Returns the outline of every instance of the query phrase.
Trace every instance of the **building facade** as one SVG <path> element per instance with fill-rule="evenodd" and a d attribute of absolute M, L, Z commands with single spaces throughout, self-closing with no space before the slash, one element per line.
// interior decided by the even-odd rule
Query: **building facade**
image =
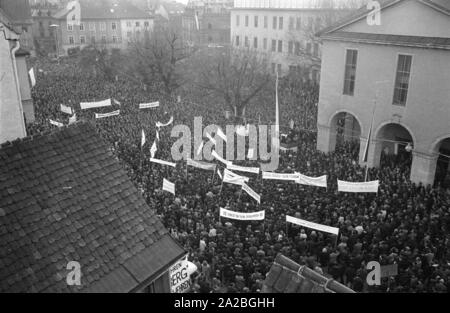
<path fill-rule="evenodd" d="M 230 41 L 230 11 L 233 6 L 233 2 L 228 0 L 209 0 L 205 1 L 189 1 L 182 18 L 183 42 L 188 46 L 220 46 L 229 45 Z"/>
<path fill-rule="evenodd" d="M 234 7 L 231 11 L 231 43 L 236 47 L 251 49 L 268 56 L 272 72 L 276 71 L 283 75 L 293 71 L 318 82 L 320 71 L 321 43 L 314 33 L 330 25 L 352 11 L 348 8 L 335 7 L 332 2 L 327 2 L 317 6 L 315 2 L 300 2 L 256 0 L 254 1 L 236 0 Z"/>
<path fill-rule="evenodd" d="M 345 117 L 344 134 L 360 141 L 360 163 L 379 167 L 382 153 L 389 154 L 412 153 L 411 180 L 416 183 L 433 184 L 435 177 L 436 169 L 440 168 L 439 175 L 448 176 L 448 163 L 450 152 L 450 5 L 447 1 L 413 0 L 390 0 L 382 5 L 379 25 L 368 22 L 367 11 L 342 22 L 321 33 L 323 45 L 319 103 L 318 108 L 318 131 L 317 148 L 322 151 L 329 152 L 335 149 L 340 117 Z M 370 133 L 367 164 L 364 159 L 364 151 Z"/>
<path fill-rule="evenodd" d="M 44 8 L 37 8 L 32 10 L 33 25 L 32 28 L 35 46 L 36 52 L 42 55 L 47 55 L 51 53 L 56 53 L 56 38 L 55 25 L 56 21 L 53 15 L 58 9 Z"/>
<path fill-rule="evenodd" d="M 127 49 L 134 40 L 140 40 L 144 38 L 144 33 L 153 31 L 153 17 L 147 12 L 141 10 L 129 3 L 107 5 L 104 3 L 97 4 L 93 3 L 81 2 L 81 16 L 80 23 L 78 24 L 67 18 L 70 10 L 64 9 L 56 13 L 54 16 L 57 21 L 58 27 L 57 43 L 59 48 L 64 54 L 68 54 L 71 49 L 77 48 L 82 49 L 87 46 L 90 45 L 108 49 Z"/>
<path fill-rule="evenodd" d="M 28 74 L 25 57 L 30 53 L 21 47 L 20 37 L 23 33 L 19 26 L 14 26 L 13 20 L 9 15 L 9 6 L 3 7 L 3 2 L 0 2 L 0 96 L 0 143 L 2 143 L 26 136 L 24 113 L 29 112 L 28 120 L 31 121 L 34 117 L 33 108 L 33 104 L 31 100 L 30 85 L 28 78 Z M 26 105 L 26 110 L 23 109 Z"/>

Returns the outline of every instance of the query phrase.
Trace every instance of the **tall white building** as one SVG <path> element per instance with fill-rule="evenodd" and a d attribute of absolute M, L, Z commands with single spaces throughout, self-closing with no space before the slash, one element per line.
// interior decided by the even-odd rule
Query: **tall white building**
<path fill-rule="evenodd" d="M 282 75 L 293 71 L 300 74 L 304 77 L 318 81 L 320 71 L 321 43 L 315 36 L 316 32 L 332 24 L 352 11 L 348 6 L 343 6 L 342 2 L 329 0 L 319 1 L 281 0 L 235 0 L 234 7 L 231 11 L 231 44 L 236 47 L 250 49 L 267 55 L 270 61 L 272 72 L 278 71 Z"/>

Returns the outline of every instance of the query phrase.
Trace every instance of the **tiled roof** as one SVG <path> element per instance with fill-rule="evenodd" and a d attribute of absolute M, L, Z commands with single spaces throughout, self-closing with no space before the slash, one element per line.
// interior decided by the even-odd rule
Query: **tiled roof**
<path fill-rule="evenodd" d="M 117 5 L 109 5 L 107 6 L 100 2 L 99 3 L 93 2 L 80 2 L 81 16 L 81 20 L 90 19 L 149 19 L 153 17 L 150 14 L 138 8 L 130 3 L 121 3 Z M 71 11 L 65 8 L 53 14 L 56 19 L 66 18 L 64 17 Z"/>
<path fill-rule="evenodd" d="M 351 32 L 337 31 L 330 34 L 326 34 L 322 36 L 322 39 L 326 39 L 343 41 L 362 42 L 380 44 L 384 44 L 404 46 L 409 46 L 426 48 L 443 49 L 450 49 L 450 38 L 431 37 L 413 36 L 397 35 L 383 34 L 365 33 Z"/>
<path fill-rule="evenodd" d="M 24 23 L 22 22 L 29 23 L 31 20 L 31 9 L 28 0 L 0 0 L 0 6 L 7 15 L 12 21 L 14 23 Z"/>
<path fill-rule="evenodd" d="M 0 149 L 0 292 L 71 292 L 76 291 L 128 292 L 158 275 L 186 252 L 172 239 L 154 211 L 150 209 L 106 144 L 89 124 L 79 123 L 45 134 L 27 138 L 3 145 Z M 67 286 L 66 277 L 69 272 L 66 268 L 68 261 L 78 261 L 81 266 L 81 286 Z"/>
<path fill-rule="evenodd" d="M 280 254 L 278 254 L 265 280 L 261 291 L 264 293 L 342 293 L 354 293 L 354 291 L 339 283 L 331 279 L 325 277 L 306 266 L 301 266 L 288 258 Z"/>

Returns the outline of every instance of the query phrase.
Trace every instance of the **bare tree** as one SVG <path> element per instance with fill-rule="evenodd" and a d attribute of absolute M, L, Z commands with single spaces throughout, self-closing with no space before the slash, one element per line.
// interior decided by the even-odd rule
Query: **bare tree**
<path fill-rule="evenodd" d="M 265 56 L 250 50 L 238 49 L 230 47 L 220 49 L 208 50 L 198 53 L 193 62 L 197 67 L 197 72 L 196 85 L 202 89 L 223 99 L 226 106 L 234 113 L 236 117 L 242 117 L 247 105 L 260 94 L 266 90 L 272 78 L 268 71 L 267 60 Z"/>
<path fill-rule="evenodd" d="M 184 84 L 184 79 L 180 69 L 181 61 L 186 59 L 187 55 L 182 45 L 180 36 L 168 26 L 156 29 L 152 32 L 147 32 L 144 36 L 144 40 L 134 40 L 130 43 L 132 47 L 130 52 L 137 56 L 136 63 L 140 69 L 139 74 L 142 76 L 144 83 L 148 83 L 155 78 L 162 83 L 167 94 L 172 94 L 178 88 Z"/>

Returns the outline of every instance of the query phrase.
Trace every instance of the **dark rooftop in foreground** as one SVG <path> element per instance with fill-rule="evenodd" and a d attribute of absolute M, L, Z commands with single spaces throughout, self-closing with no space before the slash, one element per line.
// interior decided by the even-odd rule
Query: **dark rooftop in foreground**
<path fill-rule="evenodd" d="M 354 291 L 343 285 L 331 279 L 327 278 L 306 266 L 301 266 L 290 259 L 280 254 L 278 254 L 263 284 L 262 291 L 264 293 L 354 293 Z"/>
<path fill-rule="evenodd" d="M 146 203 L 106 144 L 89 124 L 79 123 L 47 133 L 5 144 L 0 149 L 0 292 L 125 292 L 134 291 L 152 280 L 184 254 L 184 250 L 172 239 L 155 213 Z M 81 265 L 81 286 L 67 286 L 66 277 L 69 272 L 66 268 L 68 261 L 78 261 Z"/>

